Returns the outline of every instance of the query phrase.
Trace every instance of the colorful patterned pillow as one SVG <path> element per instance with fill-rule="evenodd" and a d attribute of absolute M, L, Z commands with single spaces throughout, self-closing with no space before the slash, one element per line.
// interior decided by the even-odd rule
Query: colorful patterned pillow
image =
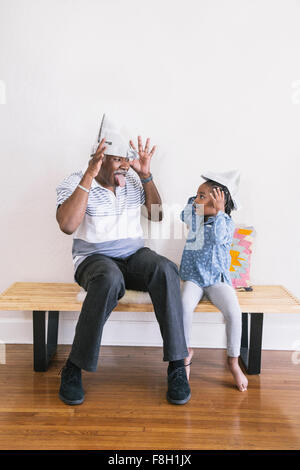
<path fill-rule="evenodd" d="M 233 287 L 237 289 L 246 290 L 252 290 L 250 280 L 250 271 L 252 248 L 255 235 L 255 231 L 253 227 L 249 226 L 238 225 L 235 229 L 233 239 L 230 251 L 231 259 L 230 273 Z"/>

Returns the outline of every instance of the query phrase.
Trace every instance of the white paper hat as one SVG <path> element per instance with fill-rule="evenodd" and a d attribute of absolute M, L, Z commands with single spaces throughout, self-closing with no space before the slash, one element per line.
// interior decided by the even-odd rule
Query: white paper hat
<path fill-rule="evenodd" d="M 139 158 L 137 151 L 134 150 L 121 134 L 117 127 L 116 127 L 112 121 L 108 120 L 105 113 L 102 118 L 97 140 L 95 144 L 92 149 L 92 153 L 95 153 L 99 144 L 103 137 L 105 137 L 105 143 L 106 147 L 105 154 L 110 155 L 135 159 Z"/>
<path fill-rule="evenodd" d="M 238 191 L 240 179 L 240 173 L 236 170 L 232 170 L 230 171 L 221 173 L 219 172 L 206 171 L 200 176 L 206 180 L 212 180 L 221 184 L 227 187 L 229 191 L 234 205 L 234 209 L 237 210 L 241 208 L 241 205 L 238 196 Z"/>

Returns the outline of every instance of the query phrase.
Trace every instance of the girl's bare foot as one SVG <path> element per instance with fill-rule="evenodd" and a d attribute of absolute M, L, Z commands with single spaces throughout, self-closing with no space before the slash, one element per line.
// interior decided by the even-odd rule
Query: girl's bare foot
<path fill-rule="evenodd" d="M 194 352 L 191 348 L 188 349 L 189 353 L 189 356 L 184 359 L 184 363 L 186 367 L 185 366 L 186 370 L 187 378 L 189 381 L 190 371 L 190 366 Z"/>
<path fill-rule="evenodd" d="M 242 392 L 247 390 L 248 382 L 247 378 L 246 377 L 243 373 L 238 363 L 238 358 L 236 357 L 228 357 L 227 360 L 228 365 L 231 372 L 233 376 L 235 382 L 238 389 Z"/>

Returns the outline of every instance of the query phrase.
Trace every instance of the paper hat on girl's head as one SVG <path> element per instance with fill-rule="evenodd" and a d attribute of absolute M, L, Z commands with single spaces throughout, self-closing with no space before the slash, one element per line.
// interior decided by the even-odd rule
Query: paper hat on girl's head
<path fill-rule="evenodd" d="M 205 172 L 200 176 L 206 180 L 212 180 L 223 185 L 227 187 L 229 191 L 234 205 L 234 209 L 237 210 L 241 208 L 241 205 L 237 195 L 239 186 L 240 178 L 240 173 L 236 170 L 220 173 L 209 171 Z"/>
<path fill-rule="evenodd" d="M 95 153 L 99 144 L 101 140 L 105 137 L 105 143 L 106 147 L 105 152 L 106 155 L 111 155 L 115 156 L 128 158 L 135 159 L 139 158 L 137 151 L 134 150 L 121 134 L 117 127 L 116 127 L 112 121 L 108 120 L 104 113 L 101 123 L 96 144 L 93 147 L 92 153 Z"/>

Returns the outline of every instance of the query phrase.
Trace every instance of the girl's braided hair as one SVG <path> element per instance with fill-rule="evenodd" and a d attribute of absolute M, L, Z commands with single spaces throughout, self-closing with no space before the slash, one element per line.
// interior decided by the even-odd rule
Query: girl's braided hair
<path fill-rule="evenodd" d="M 225 200 L 225 213 L 229 215 L 230 217 L 231 212 L 234 208 L 234 204 L 231 197 L 230 193 L 227 187 L 219 183 L 209 179 L 205 181 L 209 186 L 211 188 L 219 188 L 224 192 Z"/>

